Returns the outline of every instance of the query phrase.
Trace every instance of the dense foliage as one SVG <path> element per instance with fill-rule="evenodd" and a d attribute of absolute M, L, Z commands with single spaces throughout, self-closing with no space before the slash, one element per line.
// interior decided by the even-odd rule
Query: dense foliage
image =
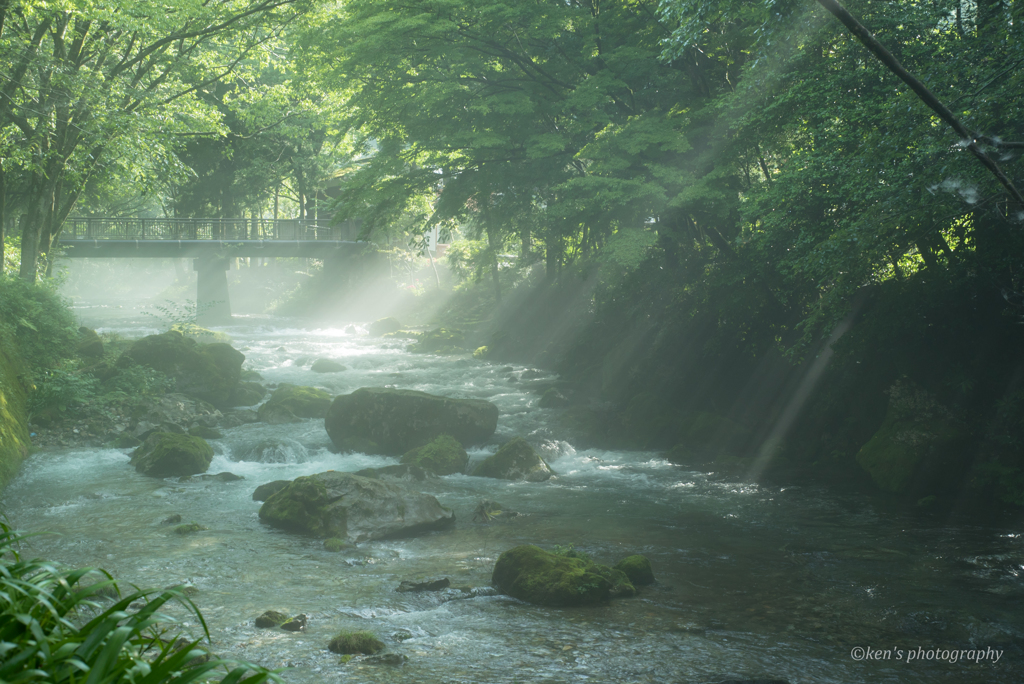
<path fill-rule="evenodd" d="M 0 276 L 0 345 L 27 365 L 26 372 L 29 368 L 44 371 L 57 367 L 63 360 L 73 356 L 77 340 L 77 325 L 73 315 L 52 284 L 35 285 L 14 277 Z"/>

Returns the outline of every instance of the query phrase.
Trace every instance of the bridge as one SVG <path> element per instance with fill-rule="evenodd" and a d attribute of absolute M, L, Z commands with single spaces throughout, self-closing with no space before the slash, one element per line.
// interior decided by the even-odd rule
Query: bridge
<path fill-rule="evenodd" d="M 68 218 L 55 245 L 65 258 L 192 258 L 197 277 L 197 303 L 200 324 L 216 325 L 230 322 L 231 312 L 226 273 L 235 257 L 310 257 L 324 260 L 325 266 L 335 265 L 346 256 L 356 256 L 365 250 L 367 243 L 357 240 L 362 221 L 348 221 L 330 225 L 311 220 L 286 219 L 124 218 Z"/>

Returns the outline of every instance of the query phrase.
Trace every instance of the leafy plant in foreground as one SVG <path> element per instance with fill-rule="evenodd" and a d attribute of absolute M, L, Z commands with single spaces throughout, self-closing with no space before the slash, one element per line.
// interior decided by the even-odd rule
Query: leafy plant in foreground
<path fill-rule="evenodd" d="M 181 640 L 168 627 L 176 620 L 160 611 L 167 602 L 179 602 L 195 615 L 209 640 L 208 628 L 197 607 L 176 589 L 159 592 L 137 590 L 123 596 L 113 578 L 105 571 L 88 568 L 70 570 L 44 560 L 23 560 L 16 549 L 23 538 L 0 522 L 0 682 L 76 682 L 152 684 L 220 681 L 227 684 L 281 681 L 276 674 L 250 663 L 212 658 L 200 646 L 200 641 Z M 104 609 L 99 601 L 106 596 L 114 602 Z"/>
<path fill-rule="evenodd" d="M 172 300 L 165 300 L 165 305 L 153 305 L 156 312 L 142 312 L 146 315 L 156 319 L 162 327 L 179 332 L 184 336 L 200 339 L 210 337 L 216 341 L 217 334 L 197 324 L 199 317 L 209 309 L 223 302 L 220 301 L 212 301 L 199 304 L 191 300 L 187 300 L 183 303 L 179 303 Z"/>

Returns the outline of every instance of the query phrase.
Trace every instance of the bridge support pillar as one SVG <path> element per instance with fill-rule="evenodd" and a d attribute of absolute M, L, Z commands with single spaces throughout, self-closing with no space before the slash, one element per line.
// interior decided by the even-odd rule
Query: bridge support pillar
<path fill-rule="evenodd" d="M 217 325 L 227 325 L 231 323 L 231 310 L 227 280 L 227 271 L 230 266 L 230 259 L 219 255 L 211 255 L 197 258 L 193 260 L 193 268 L 197 275 L 197 323 L 204 326 Z"/>

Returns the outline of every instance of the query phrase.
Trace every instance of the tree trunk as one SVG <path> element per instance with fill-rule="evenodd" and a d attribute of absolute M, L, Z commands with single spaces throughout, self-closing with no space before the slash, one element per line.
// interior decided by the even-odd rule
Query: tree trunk
<path fill-rule="evenodd" d="M 498 263 L 498 252 L 500 245 L 500 240 L 498 232 L 491 219 L 490 202 L 490 197 L 485 197 L 482 203 L 486 231 L 492 259 L 492 264 L 491 262 L 493 282 L 495 290 L 496 303 L 500 304 L 502 300 L 502 295 L 500 283 Z"/>
<path fill-rule="evenodd" d="M 498 240 L 493 235 L 490 229 L 488 229 L 488 240 L 491 247 L 492 255 L 492 274 L 496 300 L 497 305 L 502 303 L 502 294 L 500 282 L 498 260 Z"/>
<path fill-rule="evenodd" d="M 550 228 L 545 239 L 545 277 L 548 282 L 554 282 L 557 272 L 557 263 L 558 253 L 556 245 L 558 240 L 552 233 Z"/>
<path fill-rule="evenodd" d="M 37 275 L 37 264 L 40 251 L 40 242 L 48 217 L 52 215 L 54 195 L 54 178 L 55 174 L 51 173 L 48 177 L 35 171 L 32 177 L 29 194 L 29 211 L 22 229 L 21 261 L 19 274 L 22 279 L 35 283 Z"/>

